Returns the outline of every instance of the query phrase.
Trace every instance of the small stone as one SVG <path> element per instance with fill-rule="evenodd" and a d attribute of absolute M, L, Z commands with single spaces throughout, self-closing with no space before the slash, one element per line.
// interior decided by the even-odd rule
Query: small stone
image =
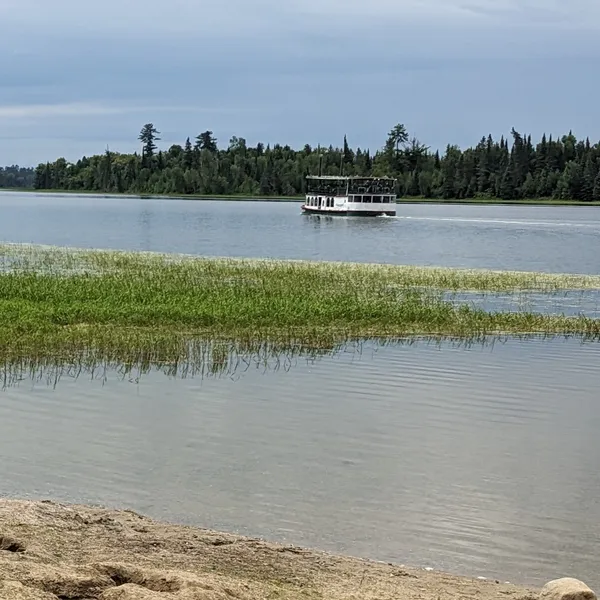
<path fill-rule="evenodd" d="M 579 580 L 572 578 L 560 578 L 549 582 L 543 587 L 540 593 L 540 600 L 596 600 L 596 594 L 586 584 Z"/>

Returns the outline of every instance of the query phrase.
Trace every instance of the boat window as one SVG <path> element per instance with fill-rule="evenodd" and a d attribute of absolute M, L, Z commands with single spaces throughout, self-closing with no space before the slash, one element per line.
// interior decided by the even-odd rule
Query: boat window
<path fill-rule="evenodd" d="M 370 203 L 372 202 L 372 197 L 367 195 L 366 195 L 364 196 L 363 197 L 363 202 Z"/>
<path fill-rule="evenodd" d="M 380 196 L 373 196 L 373 203 L 381 203 L 382 201 L 382 197 Z"/>
<path fill-rule="evenodd" d="M 356 203 L 361 203 L 362 201 L 362 196 L 358 195 L 354 195 L 356 196 L 353 196 L 353 201 Z"/>

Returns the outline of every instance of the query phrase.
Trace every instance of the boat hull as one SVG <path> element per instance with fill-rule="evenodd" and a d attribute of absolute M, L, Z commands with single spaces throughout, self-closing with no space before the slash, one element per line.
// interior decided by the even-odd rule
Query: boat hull
<path fill-rule="evenodd" d="M 315 215 L 315 214 L 327 216 L 364 216 L 368 217 L 385 216 L 396 216 L 396 211 L 392 209 L 392 210 L 371 211 L 363 210 L 358 211 L 349 209 L 339 210 L 331 210 L 321 209 L 317 207 L 310 207 L 303 205 L 302 210 L 304 214 L 310 214 Z"/>

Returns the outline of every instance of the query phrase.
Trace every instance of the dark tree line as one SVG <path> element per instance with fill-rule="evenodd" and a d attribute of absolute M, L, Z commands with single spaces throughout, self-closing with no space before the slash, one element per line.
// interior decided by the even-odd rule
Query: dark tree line
<path fill-rule="evenodd" d="M 0 188 L 31 188 L 34 186 L 35 176 L 35 172 L 33 168 L 19 167 L 17 164 L 12 166 L 4 167 L 0 167 Z"/>
<path fill-rule="evenodd" d="M 219 147 L 212 131 L 206 131 L 180 145 L 173 145 L 166 150 L 158 150 L 159 132 L 150 122 L 140 131 L 141 152 L 132 154 L 122 154 L 110 151 L 69 163 L 62 157 L 52 163 L 40 164 L 35 170 L 34 188 L 146 194 L 176 194 L 292 196 L 305 194 L 305 175 L 319 173 L 333 175 L 392 176 L 398 179 L 398 196 L 452 199 L 477 198 L 520 199 L 550 198 L 600 202 L 600 145 L 576 139 L 572 133 L 556 139 L 545 135 L 535 145 L 530 136 L 511 130 L 511 139 L 483 137 L 475 147 L 463 150 L 449 144 L 443 153 L 431 151 L 417 139 L 409 136 L 403 125 L 397 125 L 390 132 L 382 148 L 373 154 L 367 149 L 351 148 L 345 137 L 342 147 L 316 148 L 306 144 L 301 150 L 277 144 L 249 146 L 243 138 L 232 137 L 226 148 Z"/>

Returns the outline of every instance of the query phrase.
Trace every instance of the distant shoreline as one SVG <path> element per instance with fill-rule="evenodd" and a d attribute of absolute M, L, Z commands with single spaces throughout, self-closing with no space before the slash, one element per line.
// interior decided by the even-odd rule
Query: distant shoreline
<path fill-rule="evenodd" d="M 226 195 L 168 194 L 139 194 L 95 191 L 91 190 L 41 190 L 26 188 L 0 188 L 0 193 L 4 192 L 56 196 L 87 196 L 103 198 L 121 198 L 150 199 L 204 201 L 218 200 L 227 201 L 287 202 L 300 202 L 304 201 L 304 196 L 268 196 Z M 572 200 L 565 200 L 548 198 L 509 200 L 490 198 L 445 199 L 438 198 L 407 197 L 397 199 L 397 204 L 471 205 L 489 205 L 556 206 L 600 206 L 600 202 Z"/>

